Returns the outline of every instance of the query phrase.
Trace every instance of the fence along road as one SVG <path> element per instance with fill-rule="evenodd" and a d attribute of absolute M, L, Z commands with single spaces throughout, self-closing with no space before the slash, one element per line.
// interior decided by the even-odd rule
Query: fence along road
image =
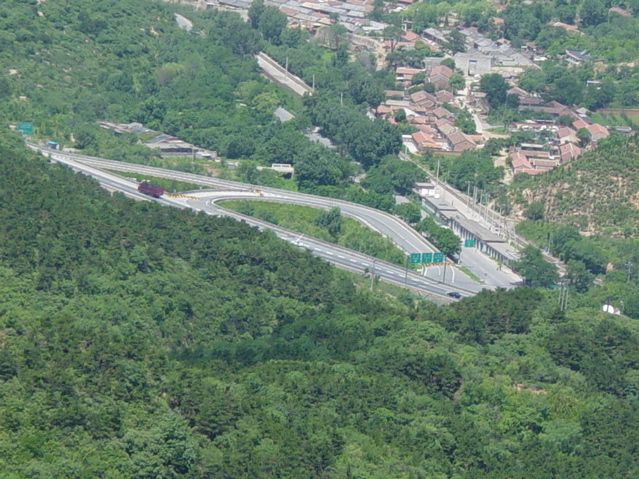
<path fill-rule="evenodd" d="M 255 57 L 259 66 L 269 78 L 279 84 L 288 88 L 298 95 L 303 97 L 305 94 L 312 95 L 313 93 L 313 88 L 307 84 L 300 78 L 292 74 L 270 57 L 263 53 L 259 53 Z"/>

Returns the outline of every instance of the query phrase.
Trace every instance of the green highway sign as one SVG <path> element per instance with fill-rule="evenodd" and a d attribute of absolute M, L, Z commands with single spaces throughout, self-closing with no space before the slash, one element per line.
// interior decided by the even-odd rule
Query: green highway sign
<path fill-rule="evenodd" d="M 16 130 L 20 132 L 25 135 L 32 135 L 33 133 L 33 127 L 32 123 L 28 122 L 19 122 L 16 126 Z"/>
<path fill-rule="evenodd" d="M 440 252 L 436 252 L 433 256 L 433 263 L 442 263 L 444 260 L 444 254 Z"/>
<path fill-rule="evenodd" d="M 432 263 L 433 259 L 433 253 L 422 253 L 421 258 L 421 262 L 426 264 L 431 263 Z"/>
<path fill-rule="evenodd" d="M 419 264 L 421 259 L 421 254 L 419 253 L 411 253 L 409 258 L 411 264 Z"/>
<path fill-rule="evenodd" d="M 475 240 L 473 239 L 466 239 L 464 242 L 464 247 L 474 247 L 475 245 Z"/>

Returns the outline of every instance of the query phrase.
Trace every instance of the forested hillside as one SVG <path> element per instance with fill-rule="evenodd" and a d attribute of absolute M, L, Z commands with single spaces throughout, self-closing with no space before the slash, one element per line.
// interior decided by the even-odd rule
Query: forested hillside
<path fill-rule="evenodd" d="M 604 233 L 614 236 L 636 237 L 639 232 L 639 138 L 635 136 L 630 138 L 614 137 L 601 143 L 596 149 L 585 154 L 569 164 L 537 177 L 521 178 L 514 186 L 514 198 L 525 205 L 538 201 L 544 204 L 544 217 L 548 220 L 573 225 L 587 233 Z"/>
<path fill-rule="evenodd" d="M 33 157 L 3 134 L 0 146 L 0 396 L 0 476 L 8 478 L 39 477 L 175 478 L 179 477 L 280 478 L 415 478 L 419 477 L 502 478 L 554 477 L 570 478 L 631 477 L 638 475 L 639 332 L 637 324 L 576 309 L 565 315 L 554 311 L 555 299 L 531 289 L 483 294 L 442 310 L 411 297 L 375 297 L 354 288 L 350 277 L 274 238 L 235 222 L 110 196 L 90 180 Z"/>
<path fill-rule="evenodd" d="M 529 288 L 484 293 L 442 309 L 404 292 L 398 295 L 358 288 L 359 280 L 269 235 L 237 222 L 108 195 L 92 181 L 28 153 L 19 139 L 1 127 L 0 140 L 0 478 L 332 478 L 385 479 L 450 478 L 626 478 L 639 476 L 639 326 L 631 319 L 598 314 L 603 295 L 614 292 L 608 284 L 590 296 L 571 293 L 567 312 L 558 312 L 556 293 Z M 182 11 L 195 22 L 191 33 L 178 29 L 173 15 L 177 6 L 149 0 L 6 0 L 0 3 L 0 114 L 3 125 L 32 120 L 37 134 L 86 151 L 141 161 L 153 154 L 128 136 L 117 137 L 96 127 L 96 120 L 139 121 L 235 159 L 257 162 L 290 161 L 295 164 L 297 187 L 391 208 L 393 192 L 405 193 L 419 177 L 414 168 L 387 155 L 397 151 L 399 130 L 357 114 L 376 102 L 392 78 L 363 61 L 351 62 L 343 46 L 332 53 L 309 44 L 299 31 L 285 30 L 276 11 L 264 10 L 273 22 L 248 24 L 232 13 Z M 315 75 L 323 92 L 302 104 L 260 78 L 252 56 L 261 46 L 277 57 L 290 54 L 292 70 Z M 313 119 L 337 145 L 337 152 L 311 144 L 301 132 Z M 363 189 L 348 184 L 353 158 L 370 170 Z M 282 125 L 270 114 L 278 103 L 294 109 L 298 119 Z M 580 260 L 599 272 L 603 263 L 582 243 Z M 639 302 L 625 296 L 627 309 L 639 318 Z M 621 264 L 638 250 L 628 250 L 616 260 Z M 344 128 L 334 129 L 331 112 Z"/>
<path fill-rule="evenodd" d="M 113 2 L 71 1 L 39 2 L 8 0 L 0 5 L 2 88 L 5 100 L 1 109 L 11 121 L 33 121 L 37 134 L 51 136 L 66 146 L 94 147 L 101 139 L 96 120 L 139 121 L 149 127 L 180 135 L 214 149 L 225 149 L 227 142 L 243 132 L 255 131 L 259 125 L 270 122 L 271 112 L 252 102 L 254 96 L 261 95 L 264 103 L 277 103 L 277 95 L 266 81 L 260 81 L 251 53 L 257 50 L 257 38 L 238 16 L 212 13 L 196 22 L 194 32 L 188 33 L 178 28 L 170 7 L 160 2 L 121 0 Z M 232 37 L 243 39 L 243 34 L 253 38 L 253 44 L 241 46 Z M 246 96 L 236 95 L 236 90 L 248 92 Z M 237 99 L 245 103 L 243 108 L 236 103 Z"/>

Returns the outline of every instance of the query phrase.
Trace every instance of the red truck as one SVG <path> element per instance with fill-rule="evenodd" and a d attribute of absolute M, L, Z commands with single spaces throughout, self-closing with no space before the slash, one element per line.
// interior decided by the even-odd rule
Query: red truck
<path fill-rule="evenodd" d="M 138 186 L 138 191 L 146 195 L 151 196 L 155 198 L 160 198 L 166 191 L 161 187 L 150 183 L 143 180 Z"/>

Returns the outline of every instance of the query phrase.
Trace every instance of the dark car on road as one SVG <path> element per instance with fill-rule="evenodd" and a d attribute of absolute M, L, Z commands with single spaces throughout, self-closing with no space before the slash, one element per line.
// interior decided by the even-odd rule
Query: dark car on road
<path fill-rule="evenodd" d="M 458 292 L 452 291 L 454 292 L 449 292 L 446 294 L 450 297 L 457 299 L 461 299 L 462 297 L 460 293 Z"/>

